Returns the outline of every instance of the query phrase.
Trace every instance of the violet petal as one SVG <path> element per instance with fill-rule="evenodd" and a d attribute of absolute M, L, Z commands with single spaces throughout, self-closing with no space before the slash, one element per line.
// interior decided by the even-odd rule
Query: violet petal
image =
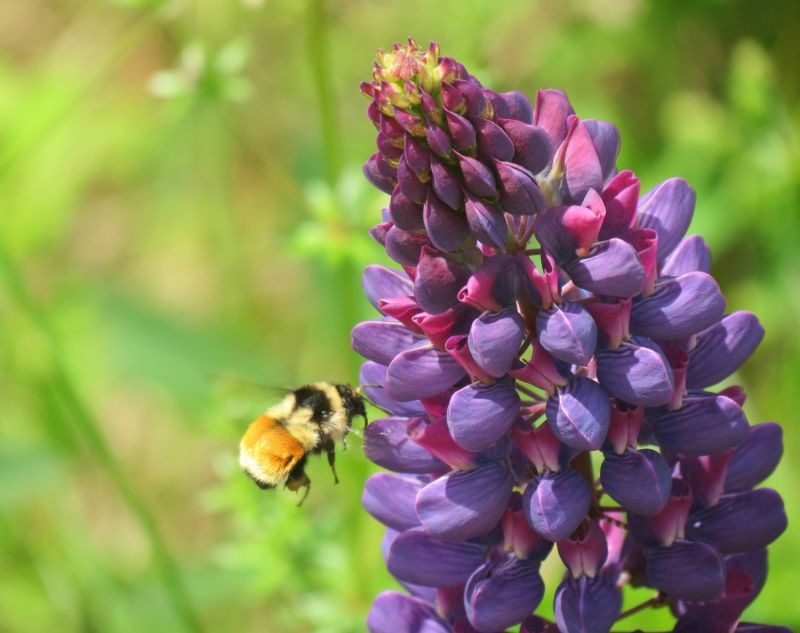
<path fill-rule="evenodd" d="M 408 437 L 407 428 L 410 420 L 407 418 L 393 417 L 372 421 L 366 428 L 364 432 L 364 451 L 369 460 L 382 467 L 397 472 L 423 474 L 446 470 L 447 466 L 424 448 L 413 441 Z"/>
<path fill-rule="evenodd" d="M 711 267 L 711 257 L 710 250 L 701 236 L 693 235 L 683 239 L 668 257 L 661 268 L 661 275 L 676 277 L 689 272 L 701 271 L 709 274 Z"/>
<path fill-rule="evenodd" d="M 554 608 L 556 620 L 561 633 L 608 633 L 620 612 L 622 604 L 622 595 L 612 582 L 602 576 L 592 578 L 584 577 L 577 579 L 567 577 L 556 590 Z"/>
<path fill-rule="evenodd" d="M 548 472 L 537 481 L 531 481 L 526 488 L 523 499 L 523 508 L 529 523 L 540 535 L 549 540 L 558 541 L 569 537 L 584 519 L 589 508 L 592 495 L 591 489 L 582 475 L 568 466 L 555 473 Z"/>
<path fill-rule="evenodd" d="M 629 243 L 617 238 L 613 238 L 605 242 L 598 243 L 589 256 L 571 263 L 565 267 L 575 285 L 596 294 L 622 298 L 637 295 L 643 290 L 646 280 L 645 270 L 634 247 Z"/>
<path fill-rule="evenodd" d="M 682 239 L 691 221 L 695 206 L 696 194 L 684 179 L 678 178 L 671 178 L 661 183 L 643 195 L 639 202 L 638 209 L 638 227 L 654 229 L 658 234 L 658 261 L 661 262 L 669 255 Z"/>
<path fill-rule="evenodd" d="M 656 547 L 648 550 L 646 564 L 645 583 L 675 598 L 687 600 L 710 600 L 720 595 L 724 588 L 724 563 L 717 549 L 710 544 L 690 541 L 677 541 L 669 547 Z"/>
<path fill-rule="evenodd" d="M 519 354 L 520 348 L 525 336 L 525 326 L 522 318 L 514 308 L 507 308 L 499 312 L 486 312 L 473 322 L 470 331 L 468 341 L 470 351 L 473 357 L 488 375 L 498 378 L 506 374 Z"/>
<path fill-rule="evenodd" d="M 573 377 L 565 388 L 559 387 L 556 393 L 548 398 L 546 412 L 547 420 L 556 436 L 565 444 L 577 450 L 597 450 L 602 444 L 608 431 L 611 412 L 611 407 L 608 395 L 599 384 L 585 377 Z"/>
<path fill-rule="evenodd" d="M 725 492 L 746 490 L 754 487 L 766 479 L 776 468 L 783 453 L 782 428 L 774 422 L 768 422 L 751 427 L 745 440 L 733 453 L 729 462 L 725 482 Z"/>
<path fill-rule="evenodd" d="M 597 355 L 597 377 L 603 387 L 612 395 L 630 404 L 654 407 L 666 404 L 670 401 L 674 388 L 673 372 L 668 361 L 657 344 L 643 337 L 634 337 L 622 343 L 617 349 L 607 349 L 599 351 Z"/>
<path fill-rule="evenodd" d="M 460 249 L 464 240 L 469 234 L 469 228 L 464 211 L 455 211 L 445 204 L 430 189 L 423 211 L 423 222 L 428 236 L 435 247 L 443 251 L 452 252 Z"/>
<path fill-rule="evenodd" d="M 470 276 L 470 271 L 465 265 L 451 261 L 427 247 L 422 247 L 417 271 L 417 275 L 414 284 L 414 294 L 421 308 L 431 314 L 437 314 L 443 312 L 452 306 L 457 300 L 458 293 Z"/>
<path fill-rule="evenodd" d="M 536 320 L 537 333 L 540 344 L 556 358 L 565 362 L 581 366 L 587 365 L 594 355 L 597 337 L 597 331 L 594 320 L 587 310 L 577 303 L 573 302 L 565 302 L 561 306 L 557 305 L 548 310 L 541 310 L 538 314 Z"/>
<path fill-rule="evenodd" d="M 466 198 L 466 216 L 470 229 L 482 243 L 500 248 L 505 248 L 507 242 L 508 228 L 503 213 L 494 204 L 467 193 Z"/>
<path fill-rule="evenodd" d="M 385 391 L 390 398 L 400 401 L 418 400 L 436 395 L 451 387 L 465 376 L 464 370 L 448 353 L 434 348 L 430 345 L 422 345 L 407 350 L 397 355 L 389 365 L 386 376 Z"/>
<path fill-rule="evenodd" d="M 380 320 L 378 321 L 368 321 L 360 323 L 353 328 L 351 335 L 352 346 L 355 351 L 368 359 L 387 366 L 395 356 L 402 351 L 424 340 L 421 336 L 410 331 L 402 324 L 393 320 Z"/>
<path fill-rule="evenodd" d="M 646 516 L 653 516 L 662 509 L 668 500 L 672 486 L 672 480 L 670 468 L 660 453 L 650 449 L 633 450 L 629 449 L 621 455 L 607 454 L 602 464 L 600 476 L 604 491 L 627 511 Z"/>
<path fill-rule="evenodd" d="M 513 380 L 505 379 L 490 385 L 475 383 L 466 386 L 454 393 L 450 400 L 447 411 L 447 423 L 453 438 L 459 446 L 471 451 L 479 451 L 490 447 L 509 431 L 519 411 L 520 399 L 515 389 Z"/>
<path fill-rule="evenodd" d="M 362 495 L 362 504 L 369 514 L 388 527 L 399 531 L 403 531 L 418 526 L 420 522 L 415 510 L 415 501 L 418 493 L 426 483 L 418 478 L 382 472 L 371 475 L 365 483 Z"/>
<path fill-rule="evenodd" d="M 365 268 L 362 278 L 362 286 L 369 301 L 377 310 L 379 300 L 384 299 L 414 295 L 413 283 L 404 272 L 377 265 L 370 265 Z"/>
<path fill-rule="evenodd" d="M 367 626 L 369 633 L 451 633 L 451 629 L 448 623 L 440 618 L 433 607 L 422 600 L 394 591 L 385 591 L 378 595 L 374 601 L 367 618 Z"/>

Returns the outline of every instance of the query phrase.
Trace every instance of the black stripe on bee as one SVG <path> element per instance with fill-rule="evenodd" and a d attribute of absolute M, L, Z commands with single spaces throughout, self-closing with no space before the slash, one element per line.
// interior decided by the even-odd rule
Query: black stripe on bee
<path fill-rule="evenodd" d="M 324 421 L 331 413 L 331 402 L 324 392 L 313 386 L 304 386 L 294 391 L 296 408 L 308 408 L 312 410 L 312 420 L 318 424 Z"/>

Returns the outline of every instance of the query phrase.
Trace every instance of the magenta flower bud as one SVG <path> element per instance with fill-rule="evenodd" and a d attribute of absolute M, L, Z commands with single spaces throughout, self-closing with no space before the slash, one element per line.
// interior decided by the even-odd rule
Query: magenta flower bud
<path fill-rule="evenodd" d="M 474 117 L 470 120 L 475 129 L 476 133 L 478 155 L 482 160 L 490 161 L 494 159 L 502 161 L 509 161 L 513 159 L 515 151 L 514 145 L 511 139 L 501 127 L 492 121 L 478 117 Z"/>
<path fill-rule="evenodd" d="M 661 269 L 661 276 L 677 277 L 690 272 L 702 272 L 709 273 L 711 268 L 711 259 L 710 250 L 701 236 L 693 235 L 683 239 L 676 248 L 666 259 Z"/>
<path fill-rule="evenodd" d="M 646 272 L 633 246 L 617 237 L 605 242 L 600 242 L 593 248 L 588 257 L 567 264 L 565 268 L 575 285 L 598 295 L 622 298 L 635 296 L 643 290 L 646 283 Z"/>
<path fill-rule="evenodd" d="M 533 174 L 537 174 L 546 168 L 553 156 L 553 148 L 549 137 L 543 128 L 521 122 L 513 119 L 502 118 L 496 120 L 513 143 L 514 151 L 513 160 Z M 498 157 L 501 160 L 511 160 Z"/>
<path fill-rule="evenodd" d="M 673 372 L 667 359 L 659 347 L 652 341 L 643 337 L 634 337 L 622 343 L 617 349 L 607 349 L 599 351 L 597 355 L 597 376 L 599 381 L 610 394 L 629 404 L 657 407 L 668 403 L 673 394 L 674 388 Z"/>
<path fill-rule="evenodd" d="M 418 204 L 408 199 L 402 191 L 399 185 L 393 190 L 390 201 L 389 209 L 393 223 L 399 228 L 408 231 L 415 231 L 424 227 L 423 218 L 423 208 Z"/>
<path fill-rule="evenodd" d="M 612 174 L 615 168 L 616 160 L 620 150 L 620 135 L 618 129 L 612 124 L 607 122 L 591 119 L 583 120 L 583 124 L 591 139 L 598 156 L 600 163 L 603 181 L 607 180 Z"/>
<path fill-rule="evenodd" d="M 454 441 L 443 417 L 436 417 L 427 421 L 422 418 L 418 418 L 409 423 L 407 427 L 409 438 L 427 450 L 433 455 L 452 468 L 458 470 L 467 470 L 473 468 L 475 459 L 474 454 L 458 446 Z"/>
<path fill-rule="evenodd" d="M 511 307 L 498 312 L 486 312 L 473 322 L 470 331 L 468 341 L 470 351 L 473 357 L 487 374 L 495 378 L 499 378 L 507 373 L 518 356 L 525 334 L 525 326 L 522 317 Z"/>
<path fill-rule="evenodd" d="M 556 620 L 560 633 L 608 633 L 620 612 L 623 597 L 613 583 L 601 576 L 590 578 L 585 576 L 577 579 L 567 577 L 556 590 L 554 606 Z"/>
<path fill-rule="evenodd" d="M 452 633 L 449 624 L 438 616 L 432 606 L 421 599 L 405 595 L 395 591 L 385 591 L 377 596 L 372 606 L 367 619 L 368 633 Z"/>
<path fill-rule="evenodd" d="M 725 557 L 726 567 L 728 571 L 735 569 L 744 573 L 749 577 L 753 585 L 754 593 L 757 595 L 763 587 L 766 581 L 768 569 L 768 563 L 767 548 L 762 548 L 743 553 L 731 555 Z"/>
<path fill-rule="evenodd" d="M 764 330 L 756 316 L 748 312 L 736 312 L 725 317 L 718 323 L 697 335 L 697 343 L 690 353 L 690 362 L 687 375 L 687 388 L 698 389 L 707 387 L 717 383 L 726 378 L 735 371 L 757 348 L 764 336 Z"/>
<path fill-rule="evenodd" d="M 464 199 L 461 185 L 456 177 L 444 164 L 434 157 L 431 157 L 432 183 L 433 188 L 438 198 L 453 209 L 458 210 L 462 205 Z"/>
<path fill-rule="evenodd" d="M 380 152 L 375 152 L 363 166 L 363 174 L 372 185 L 387 194 L 391 194 L 397 183 L 395 174 L 385 167 L 386 164 Z"/>
<path fill-rule="evenodd" d="M 380 245 L 385 247 L 386 240 L 386 236 L 388 232 L 394 225 L 390 222 L 386 222 L 377 225 L 369 229 L 369 235 Z"/>
<path fill-rule="evenodd" d="M 513 163 L 494 160 L 499 180 L 500 196 L 500 203 L 504 210 L 515 215 L 532 215 L 544 211 L 547 206 L 545 199 L 532 174 L 525 168 Z"/>
<path fill-rule="evenodd" d="M 475 629 L 482 633 L 493 633 L 520 623 L 537 608 L 544 594 L 544 584 L 540 575 L 538 562 L 511 557 L 483 565 L 474 572 L 466 584 L 464 595 L 465 604 L 468 620 Z"/>
<path fill-rule="evenodd" d="M 547 401 L 547 420 L 556 436 L 565 444 L 579 451 L 599 449 L 607 434 L 610 418 L 611 407 L 607 393 L 599 384 L 585 377 L 573 377 L 565 387 L 559 387 Z"/>
<path fill-rule="evenodd" d="M 453 335 L 446 340 L 445 345 L 445 350 L 462 366 L 464 370 L 473 382 L 491 383 L 492 379 L 475 360 L 469 348 L 467 335 Z"/>
<path fill-rule="evenodd" d="M 452 143 L 449 136 L 439 125 L 432 123 L 428 123 L 425 127 L 425 135 L 428 145 L 433 153 L 439 156 L 444 157 L 448 155 L 452 147 Z M 430 161 L 433 162 L 433 156 Z"/>
<path fill-rule="evenodd" d="M 611 453 L 606 455 L 601 468 L 600 475 L 601 482 L 606 493 L 623 507 L 626 511 L 645 516 L 656 515 L 667 503 L 672 487 L 672 481 L 670 468 L 660 453 L 650 449 L 635 450 L 629 449 L 621 455 Z"/>
<path fill-rule="evenodd" d="M 462 290 L 458 294 L 459 301 L 470 305 L 482 311 L 488 310 L 497 311 L 513 304 L 516 300 L 520 284 L 520 271 L 514 258 L 506 253 L 486 259 L 471 276 Z"/>
<path fill-rule="evenodd" d="M 470 276 L 470 271 L 466 266 L 449 260 L 423 245 L 417 269 L 417 274 L 414 284 L 414 294 L 421 308 L 428 313 L 435 314 L 443 312 L 449 308 L 456 302 L 458 293 Z"/>
<path fill-rule="evenodd" d="M 645 270 L 645 275 L 646 279 L 644 293 L 649 295 L 653 290 L 657 275 L 657 264 L 656 259 L 658 240 L 658 236 L 655 231 L 648 229 L 637 229 L 620 237 L 632 245 L 635 249 Z"/>
<path fill-rule="evenodd" d="M 399 148 L 395 143 L 397 143 L 382 133 L 379 133 L 376 138 L 376 145 L 383 158 L 388 161 L 397 161 L 403 154 L 403 149 L 402 144 Z"/>
<path fill-rule="evenodd" d="M 738 446 L 746 438 L 748 430 L 748 422 L 740 406 L 731 399 L 721 395 L 699 395 L 685 398 L 681 409 L 669 411 L 663 411 L 653 414 L 653 424 L 656 437 L 661 446 L 673 452 L 688 455 L 709 455 L 719 453 Z"/>
<path fill-rule="evenodd" d="M 424 586 L 441 587 L 449 587 L 465 583 L 476 568 L 484 562 L 486 551 L 484 546 L 477 543 L 444 541 L 429 534 L 421 528 L 413 528 L 402 533 L 395 539 L 390 548 L 387 563 L 389 571 L 399 580 Z"/>
<path fill-rule="evenodd" d="M 396 262 L 404 266 L 415 267 L 418 263 L 421 255 L 422 249 L 430 245 L 430 241 L 426 235 L 414 232 L 402 230 L 396 226 L 392 226 L 385 235 L 384 244 L 387 254 Z"/>
<path fill-rule="evenodd" d="M 477 313 L 472 307 L 458 302 L 451 308 L 441 313 L 433 315 L 423 312 L 412 317 L 412 321 L 417 329 L 423 332 L 436 347 L 440 349 L 446 348 L 446 341 L 456 333 L 465 331 L 469 328 Z"/>
<path fill-rule="evenodd" d="M 390 398 L 400 401 L 418 400 L 436 395 L 450 388 L 465 376 L 464 370 L 448 353 L 434 348 L 430 345 L 418 345 L 396 355 L 389 365 L 386 376 L 385 391 Z"/>
<path fill-rule="evenodd" d="M 365 268 L 362 278 L 362 286 L 368 299 L 376 309 L 379 309 L 379 301 L 383 299 L 408 296 L 413 295 L 413 283 L 404 272 L 391 269 L 378 265 L 370 265 Z"/>
<path fill-rule="evenodd" d="M 485 534 L 499 524 L 510 499 L 514 483 L 513 476 L 509 468 L 503 463 L 496 462 L 483 465 L 473 470 L 451 472 L 433 481 L 421 489 L 416 499 L 416 511 L 420 521 L 428 534 L 446 541 L 465 541 Z"/>
<path fill-rule="evenodd" d="M 539 535 L 529 524 L 522 509 L 522 495 L 514 491 L 509 506 L 504 512 L 501 522 L 504 540 L 504 550 L 509 553 L 513 553 L 518 559 L 530 559 L 538 561 L 544 560 L 552 549 L 553 543 Z"/>
<path fill-rule="evenodd" d="M 380 132 L 384 137 L 390 141 L 398 143 L 402 143 L 405 135 L 404 131 L 401 125 L 393 116 L 381 115 L 380 120 Z"/>
<path fill-rule="evenodd" d="M 559 556 L 574 578 L 585 576 L 591 578 L 595 577 L 604 564 L 608 554 L 608 548 L 605 534 L 598 523 L 593 521 L 587 524 L 586 528 L 580 528 L 572 536 L 558 542 L 557 545 Z"/>
<path fill-rule="evenodd" d="M 628 522 L 633 538 L 644 547 L 669 547 L 678 539 L 683 539 L 686 525 L 686 520 L 692 507 L 692 490 L 688 483 L 680 479 L 673 479 L 670 494 L 667 502 L 661 510 L 652 516 L 643 516 L 635 514 L 628 514 Z"/>
<path fill-rule="evenodd" d="M 504 248 L 507 242 L 508 228 L 503 213 L 493 204 L 467 193 L 466 198 L 466 217 L 471 231 L 481 242 L 489 246 L 495 246 L 499 248 Z"/>
<path fill-rule="evenodd" d="M 420 330 L 413 321 L 413 317 L 422 312 L 415 300 L 411 297 L 397 297 L 378 300 L 378 307 L 381 312 L 393 318 L 402 323 L 405 327 L 414 332 L 419 332 Z"/>
<path fill-rule="evenodd" d="M 431 242 L 439 249 L 446 252 L 458 251 L 469 234 L 469 228 L 464 212 L 455 211 L 438 199 L 434 192 L 429 190 L 427 199 L 423 209 L 423 217 L 424 227 Z"/>
<path fill-rule="evenodd" d="M 690 541 L 677 541 L 669 547 L 656 547 L 648 550 L 646 562 L 645 583 L 675 598 L 692 601 L 713 599 L 720 595 L 724 589 L 724 563 L 717 549 L 712 544 Z"/>
<path fill-rule="evenodd" d="M 535 340 L 533 354 L 531 360 L 526 364 L 520 367 L 512 367 L 510 372 L 515 378 L 536 386 L 551 394 L 555 393 L 556 387 L 563 387 L 567 385 L 567 380 L 556 365 L 552 356 L 543 348 L 539 342 Z"/>
<path fill-rule="evenodd" d="M 713 506 L 718 502 L 724 490 L 725 481 L 728 465 L 732 456 L 732 450 L 713 455 L 701 456 L 683 456 L 679 459 L 681 476 L 691 485 L 694 495 L 694 499 L 703 506 Z"/>
<path fill-rule="evenodd" d="M 776 468 L 783 453 L 782 430 L 780 426 L 772 421 L 751 427 L 745 440 L 732 454 L 728 467 L 725 480 L 725 492 L 746 490 L 754 487 L 766 479 Z"/>
<path fill-rule="evenodd" d="M 574 115 L 574 111 L 565 93 L 558 90 L 549 89 L 537 91 L 533 124 L 544 129 L 547 133 L 554 147 L 558 147 L 566 137 L 568 128 L 567 121 L 569 116 Z"/>
<path fill-rule="evenodd" d="M 616 175 L 608 184 L 602 192 L 601 196 L 606 209 L 606 213 L 599 235 L 599 239 L 606 240 L 628 232 L 632 227 L 636 216 L 640 185 L 640 181 L 630 170 L 625 170 Z"/>
<path fill-rule="evenodd" d="M 539 307 L 547 309 L 551 306 L 555 299 L 560 298 L 560 291 L 559 270 L 554 259 L 550 254 L 543 252 L 541 259 L 543 272 L 539 273 L 532 261 L 522 253 L 517 253 L 517 260 L 525 274 L 523 276 L 523 287 L 530 300 Z"/>
<path fill-rule="evenodd" d="M 565 459 L 566 448 L 554 434 L 549 424 L 544 423 L 533 429 L 525 428 L 521 425 L 512 426 L 512 436 L 516 445 L 531 462 L 540 475 L 548 471 L 557 472 Z"/>
<path fill-rule="evenodd" d="M 476 131 L 470 122 L 462 116 L 449 110 L 445 110 L 445 116 L 452 141 L 453 147 L 458 150 L 465 151 L 469 151 L 475 148 L 477 142 Z"/>
<path fill-rule="evenodd" d="M 708 273 L 694 272 L 675 278 L 664 279 L 657 282 L 653 293 L 634 302 L 631 317 L 631 333 L 662 340 L 671 340 L 680 339 L 704 330 L 721 319 L 725 309 L 726 303 L 715 280 Z"/>
<path fill-rule="evenodd" d="M 505 102 L 508 109 L 508 118 L 520 121 L 527 124 L 531 123 L 533 119 L 533 108 L 527 96 L 518 91 L 509 91 L 511 92 L 499 93 L 500 98 Z"/>
<path fill-rule="evenodd" d="M 480 84 L 474 81 L 466 80 L 457 80 L 452 83 L 464 97 L 466 105 L 466 113 L 473 117 L 480 117 L 484 115 L 486 111 L 486 102 Z"/>
<path fill-rule="evenodd" d="M 536 226 L 536 236 L 540 243 L 553 255 L 557 262 L 568 262 L 574 259 L 578 250 L 585 255 L 596 240 L 604 217 L 604 207 L 595 205 L 589 206 L 572 205 L 549 208 L 538 220 Z"/>
<path fill-rule="evenodd" d="M 686 181 L 680 178 L 671 178 L 661 183 L 643 195 L 639 202 L 638 209 L 638 228 L 647 228 L 655 230 L 659 235 L 658 256 L 658 262 L 663 261 L 674 249 L 684 236 L 693 216 L 696 198 L 696 193 L 691 188 Z"/>
<path fill-rule="evenodd" d="M 531 615 L 523 622 L 518 633 L 559 633 L 557 625 L 535 615 Z"/>
<path fill-rule="evenodd" d="M 600 332 L 604 335 L 606 347 L 613 350 L 619 347 L 623 340 L 630 339 L 629 326 L 632 302 L 629 298 L 611 303 L 599 302 L 592 302 L 585 305 Z"/>
<path fill-rule="evenodd" d="M 441 90 L 442 88 L 441 96 L 444 107 L 452 111 L 462 114 L 466 111 L 466 101 L 461 93 L 453 84 L 447 83 L 442 83 Z"/>
<path fill-rule="evenodd" d="M 369 514 L 388 527 L 400 531 L 411 529 L 421 524 L 415 510 L 415 503 L 418 492 L 425 486 L 425 482 L 421 478 L 385 473 L 375 473 L 369 477 L 365 484 L 362 496 L 362 503 Z"/>
<path fill-rule="evenodd" d="M 563 159 L 564 178 L 562 182 L 562 195 L 566 203 L 577 204 L 583 200 L 590 189 L 602 190 L 603 176 L 601 163 L 591 137 L 583 123 L 573 115 L 568 118 L 568 132 L 564 142 L 557 152 L 553 162 L 557 164 Z"/>
<path fill-rule="evenodd" d="M 421 182 L 427 182 L 430 178 L 431 174 L 430 169 L 430 155 L 421 142 L 408 135 L 405 138 L 405 142 L 403 151 L 403 155 L 408 166 Z"/>
<path fill-rule="evenodd" d="M 559 306 L 555 306 L 548 310 L 543 310 L 538 313 L 536 323 L 539 343 L 556 358 L 567 363 L 583 366 L 587 365 L 594 355 L 597 336 L 596 326 L 589 312 L 580 304 L 572 302 L 566 302 Z"/>
<path fill-rule="evenodd" d="M 402 156 L 399 161 L 397 169 L 397 176 L 398 184 L 405 197 L 412 202 L 422 206 L 427 197 L 428 188 L 427 184 L 423 183 L 409 167 L 404 156 Z"/>
<path fill-rule="evenodd" d="M 585 518 L 590 506 L 592 492 L 586 480 L 576 471 L 568 466 L 555 473 L 549 472 L 538 479 L 530 482 L 526 488 L 523 498 L 523 509 L 530 524 L 540 535 L 549 540 L 557 542 L 570 536 Z"/>
<path fill-rule="evenodd" d="M 378 386 L 364 386 L 364 392 L 371 402 L 394 415 L 406 417 L 414 417 L 425 413 L 424 408 L 419 400 L 413 400 L 402 402 L 393 399 L 387 394 L 385 389 L 379 386 L 386 383 L 387 367 L 371 361 L 364 362 L 360 370 L 359 382 L 363 385 L 378 385 Z"/>
<path fill-rule="evenodd" d="M 373 421 L 367 426 L 364 432 L 364 451 L 368 459 L 382 467 L 392 471 L 403 473 L 424 474 L 446 470 L 447 466 L 423 447 L 411 440 L 408 435 L 408 426 L 410 421 L 408 418 L 392 417 Z"/>
<path fill-rule="evenodd" d="M 395 108 L 394 115 L 396 121 L 404 131 L 413 136 L 422 137 L 425 135 L 425 129 L 423 121 L 419 116 L 405 112 L 405 111 L 399 108 Z"/>
<path fill-rule="evenodd" d="M 451 398 L 447 411 L 447 423 L 453 438 L 459 446 L 471 451 L 481 451 L 493 445 L 509 431 L 519 411 L 520 401 L 511 379 L 504 379 L 489 385 L 478 383 L 470 384 L 455 392 Z"/>
<path fill-rule="evenodd" d="M 495 178 L 491 171 L 480 161 L 476 159 L 456 152 L 457 157 L 463 174 L 465 186 L 467 190 L 476 196 L 487 198 L 496 198 L 498 194 Z"/>
<path fill-rule="evenodd" d="M 691 513 L 687 523 L 686 534 L 688 538 L 707 541 L 715 544 L 723 554 L 739 553 L 767 546 L 779 537 L 787 528 L 787 519 L 782 499 L 776 491 L 766 488 L 724 495 L 716 505 Z"/>
<path fill-rule="evenodd" d="M 496 91 L 483 88 L 483 94 L 485 99 L 490 105 L 493 116 L 492 118 L 496 121 L 502 118 L 506 118 L 509 116 L 510 112 L 509 106 L 502 96 Z"/>
<path fill-rule="evenodd" d="M 615 402 L 612 406 L 608 433 L 606 439 L 606 449 L 611 450 L 619 455 L 623 454 L 627 448 L 636 449 L 639 434 L 644 418 L 644 408 L 640 406 L 633 407 L 627 404 Z"/>

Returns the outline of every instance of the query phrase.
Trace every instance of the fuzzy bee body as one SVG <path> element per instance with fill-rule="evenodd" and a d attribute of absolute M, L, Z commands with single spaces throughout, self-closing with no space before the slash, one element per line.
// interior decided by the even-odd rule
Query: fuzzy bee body
<path fill-rule="evenodd" d="M 240 464 L 247 475 L 253 479 L 258 486 L 264 489 L 273 488 L 283 483 L 292 491 L 307 488 L 301 504 L 310 489 L 310 480 L 305 472 L 307 456 L 325 452 L 334 475 L 334 481 L 338 482 L 335 470 L 335 444 L 344 440 L 350 428 L 352 418 L 357 415 L 366 418 L 363 397 L 354 389 L 348 385 L 319 382 L 301 387 L 287 394 L 284 399 L 250 424 L 240 443 Z"/>

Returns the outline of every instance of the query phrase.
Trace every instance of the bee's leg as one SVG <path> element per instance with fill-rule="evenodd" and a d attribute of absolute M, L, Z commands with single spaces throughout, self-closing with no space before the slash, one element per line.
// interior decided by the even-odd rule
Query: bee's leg
<path fill-rule="evenodd" d="M 339 481 L 335 467 L 335 447 L 332 446 L 327 449 L 327 456 L 328 462 L 333 474 L 334 478 L 334 483 L 338 485 Z"/>
<path fill-rule="evenodd" d="M 305 455 L 294 467 L 291 471 L 285 484 L 285 487 L 293 491 L 297 491 L 301 488 L 306 488 L 303 496 L 298 503 L 298 507 L 304 503 L 310 491 L 311 481 L 304 470 L 306 459 L 305 461 Z"/>

